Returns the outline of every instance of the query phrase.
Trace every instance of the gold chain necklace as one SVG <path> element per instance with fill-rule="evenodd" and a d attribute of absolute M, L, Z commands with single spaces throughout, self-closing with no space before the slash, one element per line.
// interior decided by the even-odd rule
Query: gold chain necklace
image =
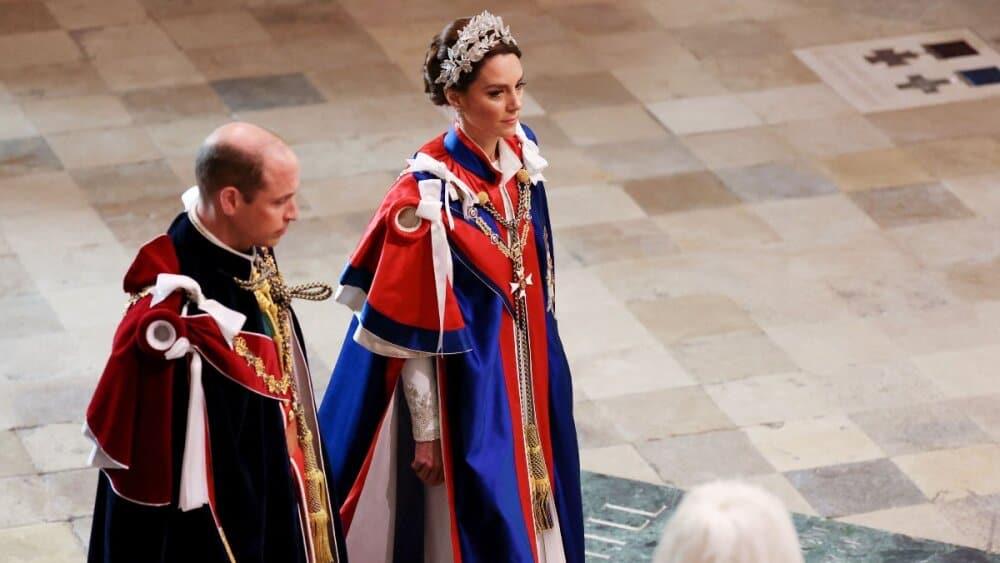
<path fill-rule="evenodd" d="M 510 242 L 506 242 L 485 221 L 474 207 L 469 208 L 469 216 L 483 233 L 511 262 L 514 280 L 510 284 L 514 299 L 515 351 L 523 432 L 528 468 L 535 528 L 540 531 L 552 529 L 554 525 L 554 517 L 550 508 L 552 491 L 538 427 L 534 398 L 526 287 L 533 285 L 531 273 L 526 275 L 524 261 L 524 249 L 527 243 L 531 221 L 530 175 L 523 167 L 516 175 L 518 186 L 518 212 L 510 219 L 503 218 L 484 191 L 479 193 L 479 203 L 495 220 L 507 230 Z"/>

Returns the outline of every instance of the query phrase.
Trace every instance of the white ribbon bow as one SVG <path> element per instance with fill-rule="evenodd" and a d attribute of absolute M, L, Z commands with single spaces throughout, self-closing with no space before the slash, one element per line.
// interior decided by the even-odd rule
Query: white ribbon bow
<path fill-rule="evenodd" d="M 228 345 L 232 349 L 234 336 L 241 330 L 246 320 L 246 316 L 223 305 L 212 299 L 206 299 L 197 281 L 187 276 L 162 273 L 157 276 L 157 283 L 151 292 L 152 298 L 150 306 L 155 306 L 164 300 L 175 291 L 183 290 L 196 305 L 199 309 L 207 314 L 215 321 Z"/>
<path fill-rule="evenodd" d="M 516 128 L 516 134 L 522 145 L 522 160 L 525 167 L 529 174 L 532 183 L 536 183 L 540 181 L 545 181 L 542 171 L 548 166 L 547 160 L 541 157 L 538 145 L 527 136 L 519 121 Z"/>

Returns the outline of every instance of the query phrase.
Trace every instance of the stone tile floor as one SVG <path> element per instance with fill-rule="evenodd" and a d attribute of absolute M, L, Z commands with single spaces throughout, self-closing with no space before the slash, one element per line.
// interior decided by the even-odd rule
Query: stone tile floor
<path fill-rule="evenodd" d="M 489 6 L 479 1 L 7 0 L 0 2 L 0 305 L 8 318 L 0 331 L 0 549 L 18 561 L 79 561 L 84 551 L 96 474 L 85 468 L 87 445 L 77 430 L 123 304 L 119 280 L 137 246 L 166 227 L 193 175 L 192 158 L 199 142 L 214 126 L 234 118 L 264 123 L 288 139 L 303 160 L 302 219 L 278 250 L 287 279 L 334 281 L 369 215 L 406 156 L 448 122 L 421 94 L 420 67 L 424 46 L 445 21 L 489 7 L 507 18 L 524 51 L 529 94 L 523 119 L 540 133 L 557 242 L 559 317 L 576 378 L 576 408 L 585 470 L 685 488 L 716 477 L 743 477 L 772 491 L 799 512 L 980 549 L 1000 550 L 1000 380 L 992 370 L 1000 358 L 1000 100 L 988 99 L 866 114 L 857 111 L 792 55 L 794 49 L 955 28 L 969 28 L 995 47 L 1000 43 L 1000 16 L 992 0 L 903 1 L 837 0 L 619 0 L 524 0 Z M 323 389 L 346 327 L 348 312 L 332 304 L 300 305 L 319 389 Z"/>

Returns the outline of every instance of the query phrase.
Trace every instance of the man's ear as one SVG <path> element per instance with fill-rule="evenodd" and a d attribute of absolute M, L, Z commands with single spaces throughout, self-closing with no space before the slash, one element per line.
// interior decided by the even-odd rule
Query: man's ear
<path fill-rule="evenodd" d="M 235 214 L 239 205 L 242 201 L 242 195 L 236 187 L 228 186 L 220 190 L 217 197 L 218 199 L 219 208 L 225 216 L 231 216 Z"/>

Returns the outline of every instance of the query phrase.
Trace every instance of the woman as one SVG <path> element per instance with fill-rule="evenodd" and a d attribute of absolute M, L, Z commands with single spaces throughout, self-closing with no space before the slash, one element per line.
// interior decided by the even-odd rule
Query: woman
<path fill-rule="evenodd" d="M 578 451 L 573 418 L 570 374 L 555 320 L 553 249 L 542 171 L 546 165 L 531 131 L 518 122 L 524 84 L 519 48 L 500 18 L 486 13 L 452 22 L 433 40 L 424 63 L 425 90 L 434 104 L 451 106 L 457 117 L 454 127 L 422 146 L 387 194 L 343 273 L 337 299 L 356 312 L 320 411 L 321 426 L 328 448 L 334 483 L 338 482 L 350 558 L 361 561 L 417 561 L 509 561 L 582 562 L 584 558 Z"/>

